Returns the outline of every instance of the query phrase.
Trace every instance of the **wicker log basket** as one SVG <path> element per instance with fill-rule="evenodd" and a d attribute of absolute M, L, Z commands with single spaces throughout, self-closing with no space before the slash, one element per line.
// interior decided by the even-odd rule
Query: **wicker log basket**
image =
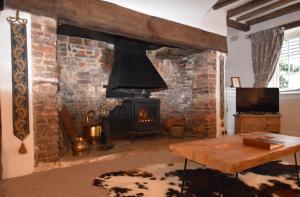
<path fill-rule="evenodd" d="M 180 137 L 184 137 L 184 130 L 186 122 L 186 118 L 185 117 L 182 113 L 177 111 L 172 111 L 165 120 L 164 123 L 164 127 L 165 131 L 171 135 L 171 136 Z"/>

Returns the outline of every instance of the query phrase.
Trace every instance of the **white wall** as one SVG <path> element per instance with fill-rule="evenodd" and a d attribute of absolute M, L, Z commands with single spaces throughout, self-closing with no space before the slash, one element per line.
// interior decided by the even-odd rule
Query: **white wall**
<path fill-rule="evenodd" d="M 251 48 L 251 44 L 249 40 L 244 37 L 249 33 L 239 32 L 232 36 L 228 35 L 227 38 L 228 48 L 228 52 L 226 66 L 225 79 L 225 83 L 226 87 L 230 87 L 231 83 L 231 77 L 237 76 L 240 77 L 242 87 L 252 87 L 254 82 L 254 78 L 252 66 Z M 231 39 L 238 39 L 235 41 L 231 41 Z"/>
<path fill-rule="evenodd" d="M 176 22 L 197 28 L 214 33 L 226 36 L 227 34 L 226 14 L 226 10 L 222 9 L 216 11 L 211 8 L 218 1 L 216 0 L 178 0 L 163 0 L 165 1 L 157 0 L 146 1 L 136 0 L 104 0 L 106 1 L 149 15 L 154 16 Z"/>
<path fill-rule="evenodd" d="M 13 135 L 12 110 L 12 76 L 11 49 L 10 26 L 6 19 L 9 16 L 15 16 L 16 11 L 12 10 L 5 10 L 0 12 L 0 81 L 1 110 L 2 117 L 2 154 L 3 174 L 3 178 L 9 178 L 23 175 L 28 174 L 33 172 L 34 166 L 34 145 L 32 127 L 32 115 L 31 82 L 31 24 L 30 15 L 23 12 L 20 13 L 20 17 L 28 19 L 27 30 L 28 69 L 29 73 L 29 85 L 30 119 L 30 135 L 24 140 L 28 153 L 23 155 L 18 154 L 18 150 L 21 144 L 21 141 Z"/>
<path fill-rule="evenodd" d="M 249 39 L 246 39 L 246 35 L 265 29 L 271 28 L 279 25 L 298 20 L 300 19 L 300 11 L 283 16 L 252 26 L 250 32 L 243 32 L 229 28 L 227 40 L 228 40 L 228 53 L 226 65 L 226 85 L 228 88 L 231 84 L 230 78 L 233 76 L 239 76 L 241 80 L 242 87 L 253 87 L 254 79 L 252 64 L 251 43 Z M 281 123 L 282 133 L 300 134 L 300 123 L 299 119 L 300 105 L 300 93 L 296 94 L 280 94 L 280 112 L 282 116 Z"/>
<path fill-rule="evenodd" d="M 282 133 L 284 133 L 294 135 L 300 135 L 300 123 L 299 119 L 300 105 L 300 93 L 296 94 L 281 94 L 280 97 L 280 113 L 282 117 L 281 118 L 281 127 Z"/>

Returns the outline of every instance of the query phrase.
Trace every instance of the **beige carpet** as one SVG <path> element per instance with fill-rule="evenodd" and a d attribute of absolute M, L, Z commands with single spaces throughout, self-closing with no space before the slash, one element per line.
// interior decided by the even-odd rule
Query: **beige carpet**
<path fill-rule="evenodd" d="M 125 170 L 133 169 L 148 165 L 157 163 L 178 162 L 182 161 L 182 159 L 172 156 L 166 148 L 162 150 L 152 151 L 124 157 L 114 160 L 97 162 L 88 164 L 83 164 L 71 167 L 53 170 L 39 173 L 35 173 L 30 175 L 6 180 L 0 185 L 0 196 L 3 197 L 106 197 L 106 191 L 101 188 L 93 186 L 93 180 L 99 175 L 105 172 L 115 171 L 120 169 Z"/>
<path fill-rule="evenodd" d="M 150 164 L 160 163 L 183 162 L 183 159 L 173 156 L 166 148 L 161 150 L 153 150 L 142 153 L 131 155 L 114 160 L 104 161 L 86 164 L 83 164 L 71 167 L 58 169 L 44 172 L 36 173 L 26 176 L 11 179 L 3 181 L 0 186 L 0 197 L 106 197 L 106 191 L 103 189 L 92 185 L 94 179 L 99 175 L 106 172 L 121 170 L 126 170 L 139 168 Z M 282 159 L 289 162 L 294 163 L 293 155 L 282 158 Z M 300 156 L 298 153 L 298 163 L 300 160 Z"/>

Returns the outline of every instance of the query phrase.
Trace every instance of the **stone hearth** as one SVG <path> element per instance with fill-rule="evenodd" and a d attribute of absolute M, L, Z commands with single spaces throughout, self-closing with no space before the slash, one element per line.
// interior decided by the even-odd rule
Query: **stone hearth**
<path fill-rule="evenodd" d="M 107 85 L 110 72 L 112 67 L 114 46 L 106 42 L 56 34 L 57 25 L 57 21 L 51 18 L 36 16 L 32 16 L 32 43 L 33 77 L 33 111 L 35 142 L 35 157 L 36 163 L 41 162 L 54 162 L 59 160 L 61 155 L 65 150 L 62 141 L 62 136 L 58 122 L 58 111 L 64 104 L 68 107 L 72 115 L 79 133 L 81 132 L 86 120 L 86 112 L 92 109 L 96 109 L 97 105 L 101 103 L 108 103 L 112 105 L 116 105 L 121 103 L 123 99 L 117 99 L 105 98 L 106 91 L 103 85 Z M 151 94 L 151 98 L 160 98 L 161 120 L 161 124 L 171 111 L 179 111 L 185 115 L 187 122 L 186 129 L 203 136 L 212 137 L 216 136 L 217 113 L 216 104 L 217 60 L 217 56 L 218 52 L 211 50 L 196 52 L 192 50 L 187 50 L 171 48 L 162 48 L 155 50 L 147 51 L 147 55 L 162 77 L 168 85 L 168 89 L 156 92 Z"/>
<path fill-rule="evenodd" d="M 133 143 L 128 140 L 115 140 L 114 142 L 115 148 L 111 149 L 107 151 L 99 151 L 97 146 L 91 147 L 91 151 L 88 155 L 80 157 L 74 157 L 70 151 L 62 157 L 59 161 L 50 163 L 48 162 L 40 162 L 38 166 L 35 168 L 35 172 L 47 171 L 52 169 L 68 167 L 80 164 L 87 163 L 91 163 L 101 161 L 114 160 L 118 159 L 122 157 L 125 158 L 129 156 L 141 154 L 146 154 L 150 152 L 167 149 L 170 144 L 189 141 L 194 140 L 200 138 L 197 136 L 193 136 L 192 134 L 188 134 L 184 139 L 165 136 L 160 135 L 151 137 L 143 138 L 137 140 Z"/>

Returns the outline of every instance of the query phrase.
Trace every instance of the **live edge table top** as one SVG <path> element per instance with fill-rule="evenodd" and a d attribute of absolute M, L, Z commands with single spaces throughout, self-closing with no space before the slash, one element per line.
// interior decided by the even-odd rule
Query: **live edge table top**
<path fill-rule="evenodd" d="M 198 163 L 204 165 L 209 168 L 218 170 L 225 173 L 233 173 L 240 172 L 247 169 L 275 160 L 283 156 L 291 154 L 300 151 L 300 137 L 289 136 L 285 135 L 261 132 L 256 132 L 254 133 L 245 133 L 232 136 L 228 136 L 210 139 L 193 141 L 174 144 L 171 144 L 169 147 L 172 153 L 176 155 Z M 272 140 L 282 141 L 284 144 L 284 146 L 270 150 L 243 145 L 243 135 L 259 135 L 268 136 L 272 137 Z"/>

